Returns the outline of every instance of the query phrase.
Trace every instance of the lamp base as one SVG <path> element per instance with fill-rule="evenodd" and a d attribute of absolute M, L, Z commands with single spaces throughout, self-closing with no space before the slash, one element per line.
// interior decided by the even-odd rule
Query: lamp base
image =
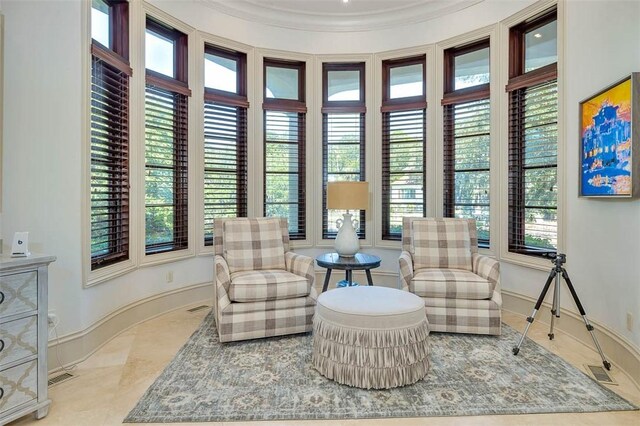
<path fill-rule="evenodd" d="M 352 219 L 352 215 L 349 213 L 343 213 L 343 219 L 338 219 L 337 224 L 340 227 L 334 243 L 334 247 L 339 256 L 344 257 L 353 257 L 358 252 L 360 248 L 358 236 L 357 236 Z M 340 222 L 342 222 L 341 227 Z"/>

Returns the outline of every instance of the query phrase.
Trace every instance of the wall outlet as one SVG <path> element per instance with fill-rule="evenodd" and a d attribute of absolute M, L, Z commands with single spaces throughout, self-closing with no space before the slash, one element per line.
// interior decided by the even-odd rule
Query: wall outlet
<path fill-rule="evenodd" d="M 632 331 L 633 327 L 633 315 L 629 312 L 627 312 L 626 319 L 626 326 L 628 331 Z"/>
<path fill-rule="evenodd" d="M 168 283 L 172 283 L 174 279 L 174 276 L 173 271 L 168 271 L 166 275 L 166 282 Z"/>
<path fill-rule="evenodd" d="M 58 322 L 58 318 L 54 311 L 49 311 L 48 316 L 48 325 L 51 326 L 55 326 Z"/>

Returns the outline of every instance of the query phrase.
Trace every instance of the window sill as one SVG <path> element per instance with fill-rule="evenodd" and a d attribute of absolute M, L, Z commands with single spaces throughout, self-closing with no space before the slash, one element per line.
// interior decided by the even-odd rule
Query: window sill
<path fill-rule="evenodd" d="M 181 250 L 147 255 L 148 254 L 143 255 L 142 260 L 140 263 L 140 267 L 144 267 L 153 266 L 161 264 L 173 262 L 190 258 L 194 256 L 194 252 L 193 248 Z"/>
<path fill-rule="evenodd" d="M 94 271 L 89 270 L 88 277 L 83 286 L 85 288 L 89 288 L 108 281 L 131 272 L 138 268 L 133 260 L 130 259 L 125 261 L 104 267 Z M 88 267 L 90 270 L 90 265 Z"/>
<path fill-rule="evenodd" d="M 503 251 L 500 256 L 499 261 L 508 263 L 528 268 L 533 269 L 544 271 L 549 271 L 552 266 L 550 259 L 542 258 L 536 256 L 532 256 L 526 255 Z"/>

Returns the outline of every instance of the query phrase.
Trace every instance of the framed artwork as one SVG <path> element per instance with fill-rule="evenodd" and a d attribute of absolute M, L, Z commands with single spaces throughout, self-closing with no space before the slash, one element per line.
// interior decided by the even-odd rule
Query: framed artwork
<path fill-rule="evenodd" d="M 608 198 L 613 197 L 630 198 L 638 195 L 639 187 L 637 180 L 639 176 L 638 163 L 636 156 L 640 156 L 638 149 L 640 135 L 638 127 L 640 115 L 640 73 L 633 73 L 623 79 L 609 86 L 592 96 L 580 102 L 579 114 L 580 118 L 579 128 L 580 134 L 580 160 L 579 195 L 583 197 L 597 197 Z"/>

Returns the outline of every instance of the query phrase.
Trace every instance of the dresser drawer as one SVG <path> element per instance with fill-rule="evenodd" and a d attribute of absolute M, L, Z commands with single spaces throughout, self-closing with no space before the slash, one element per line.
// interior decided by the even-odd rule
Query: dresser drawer
<path fill-rule="evenodd" d="M 8 410 L 14 407 L 37 399 L 37 361 L 35 360 L 4 370 L 0 371 L 0 412 Z"/>
<path fill-rule="evenodd" d="M 14 361 L 33 355 L 37 354 L 37 315 L 0 324 L 0 368 L 4 365 Z"/>
<path fill-rule="evenodd" d="M 22 273 L 0 276 L 0 317 L 36 310 L 37 308 L 37 271 L 31 271 Z"/>

